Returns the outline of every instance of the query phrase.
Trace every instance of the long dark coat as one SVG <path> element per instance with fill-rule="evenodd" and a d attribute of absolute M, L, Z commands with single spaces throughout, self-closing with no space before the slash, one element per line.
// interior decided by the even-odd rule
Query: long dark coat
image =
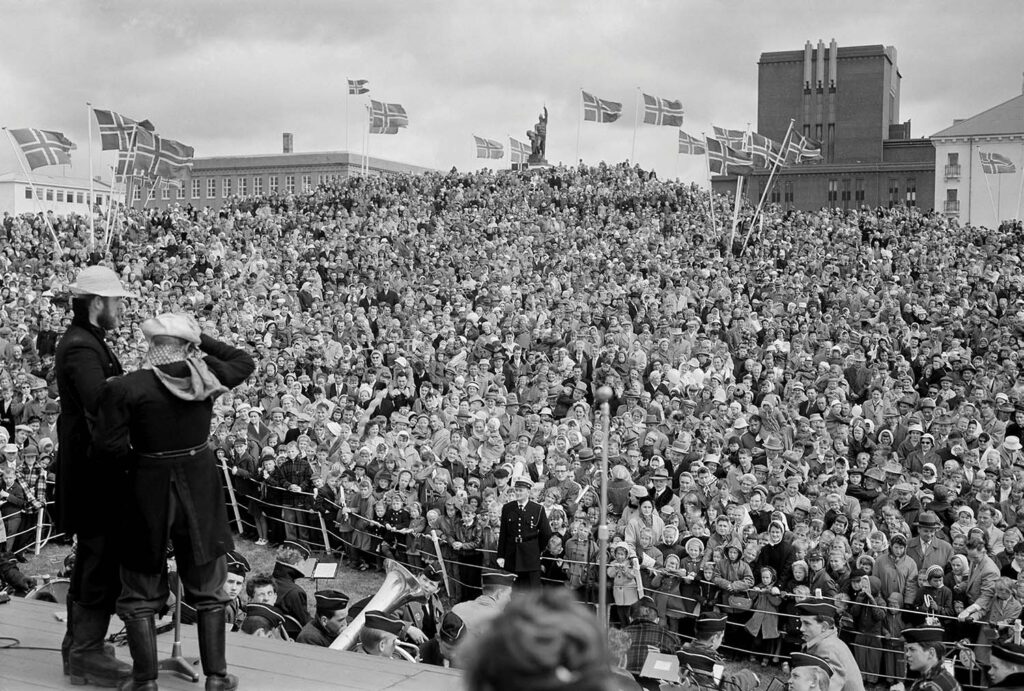
<path fill-rule="evenodd" d="M 123 368 L 117 357 L 104 341 L 104 331 L 76 317 L 61 339 L 56 351 L 55 370 L 62 411 L 58 420 L 58 439 L 56 485 L 58 530 L 86 537 L 101 534 L 120 522 L 115 513 L 119 509 L 124 474 L 122 469 L 117 468 L 94 455 L 91 430 L 98 409 L 100 392 L 106 380 L 123 374 Z"/>
<path fill-rule="evenodd" d="M 130 570 L 146 573 L 159 573 L 163 567 L 169 534 L 169 513 L 172 481 L 185 508 L 192 561 L 199 565 L 208 563 L 234 548 L 222 490 L 221 476 L 212 449 L 156 460 L 144 455 L 192 448 L 205 444 L 209 436 L 214 400 L 188 401 L 177 398 L 147 369 L 109 380 L 102 390 L 95 433 L 96 450 L 112 464 L 127 469 L 127 496 L 120 505 L 119 536 L 124 547 L 121 563 Z M 204 361 L 223 385 L 234 388 L 256 369 L 252 358 L 242 351 L 203 334 L 200 347 L 205 354 Z M 184 376 L 186 368 L 182 362 L 164 368 L 172 376 Z"/>
<path fill-rule="evenodd" d="M 505 559 L 504 570 L 512 572 L 520 572 L 540 571 L 541 567 L 540 557 L 552 534 L 546 514 L 540 504 L 530 500 L 522 510 L 517 501 L 505 503 L 502 509 L 496 557 Z"/>

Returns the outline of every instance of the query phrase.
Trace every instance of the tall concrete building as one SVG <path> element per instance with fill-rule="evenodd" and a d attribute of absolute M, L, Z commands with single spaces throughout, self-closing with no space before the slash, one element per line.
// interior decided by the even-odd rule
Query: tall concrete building
<path fill-rule="evenodd" d="M 758 63 L 758 103 L 757 132 L 777 142 L 783 142 L 792 119 L 794 131 L 821 144 L 822 160 L 779 168 L 768 199 L 787 208 L 816 209 L 825 206 L 847 208 L 866 206 L 920 205 L 931 209 L 934 196 L 934 148 L 928 139 L 911 139 L 911 123 L 900 119 L 901 76 L 895 47 L 878 45 L 839 47 L 834 38 L 828 46 L 820 39 L 815 47 L 809 40 L 802 50 L 763 53 Z M 766 188 L 770 170 L 757 168 L 744 186 L 745 195 L 756 203 Z M 717 192 L 735 190 L 735 178 L 723 176 L 712 180 Z"/>

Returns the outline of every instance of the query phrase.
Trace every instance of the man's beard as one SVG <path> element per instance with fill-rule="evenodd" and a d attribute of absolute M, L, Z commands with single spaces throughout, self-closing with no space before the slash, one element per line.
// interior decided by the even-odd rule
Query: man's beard
<path fill-rule="evenodd" d="M 119 327 L 119 316 L 115 308 L 112 307 L 110 302 L 104 299 L 102 310 L 97 314 L 96 321 L 98 326 L 105 330 L 111 330 Z"/>

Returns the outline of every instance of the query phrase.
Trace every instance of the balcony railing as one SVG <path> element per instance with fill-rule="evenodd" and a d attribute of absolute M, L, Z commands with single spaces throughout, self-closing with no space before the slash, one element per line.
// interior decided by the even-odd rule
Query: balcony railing
<path fill-rule="evenodd" d="M 960 200 L 946 200 L 944 203 L 944 213 L 949 214 L 959 214 L 960 210 Z"/>
<path fill-rule="evenodd" d="M 961 175 L 961 166 L 958 164 L 954 165 L 945 165 L 944 171 L 945 179 L 959 179 Z"/>

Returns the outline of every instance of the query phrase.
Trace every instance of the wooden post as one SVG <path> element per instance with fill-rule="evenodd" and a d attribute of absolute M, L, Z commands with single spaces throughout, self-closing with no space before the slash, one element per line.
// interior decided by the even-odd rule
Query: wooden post
<path fill-rule="evenodd" d="M 36 538 L 35 541 L 34 554 L 39 555 L 41 550 L 43 529 L 45 518 L 45 506 L 37 512 Z"/>
<path fill-rule="evenodd" d="M 231 476 L 229 472 L 226 464 L 221 464 L 222 469 L 234 516 L 238 533 L 240 536 L 243 532 L 243 526 L 236 498 L 231 480 Z"/>
<path fill-rule="evenodd" d="M 329 536 L 324 518 L 322 512 L 316 512 L 319 519 L 320 527 L 322 535 L 325 553 L 330 553 L 331 551 Z"/>
<path fill-rule="evenodd" d="M 438 539 L 436 530 L 430 530 L 430 536 L 433 543 L 438 560 L 441 569 L 443 580 L 447 594 L 450 596 L 452 595 L 446 566 Z"/>

